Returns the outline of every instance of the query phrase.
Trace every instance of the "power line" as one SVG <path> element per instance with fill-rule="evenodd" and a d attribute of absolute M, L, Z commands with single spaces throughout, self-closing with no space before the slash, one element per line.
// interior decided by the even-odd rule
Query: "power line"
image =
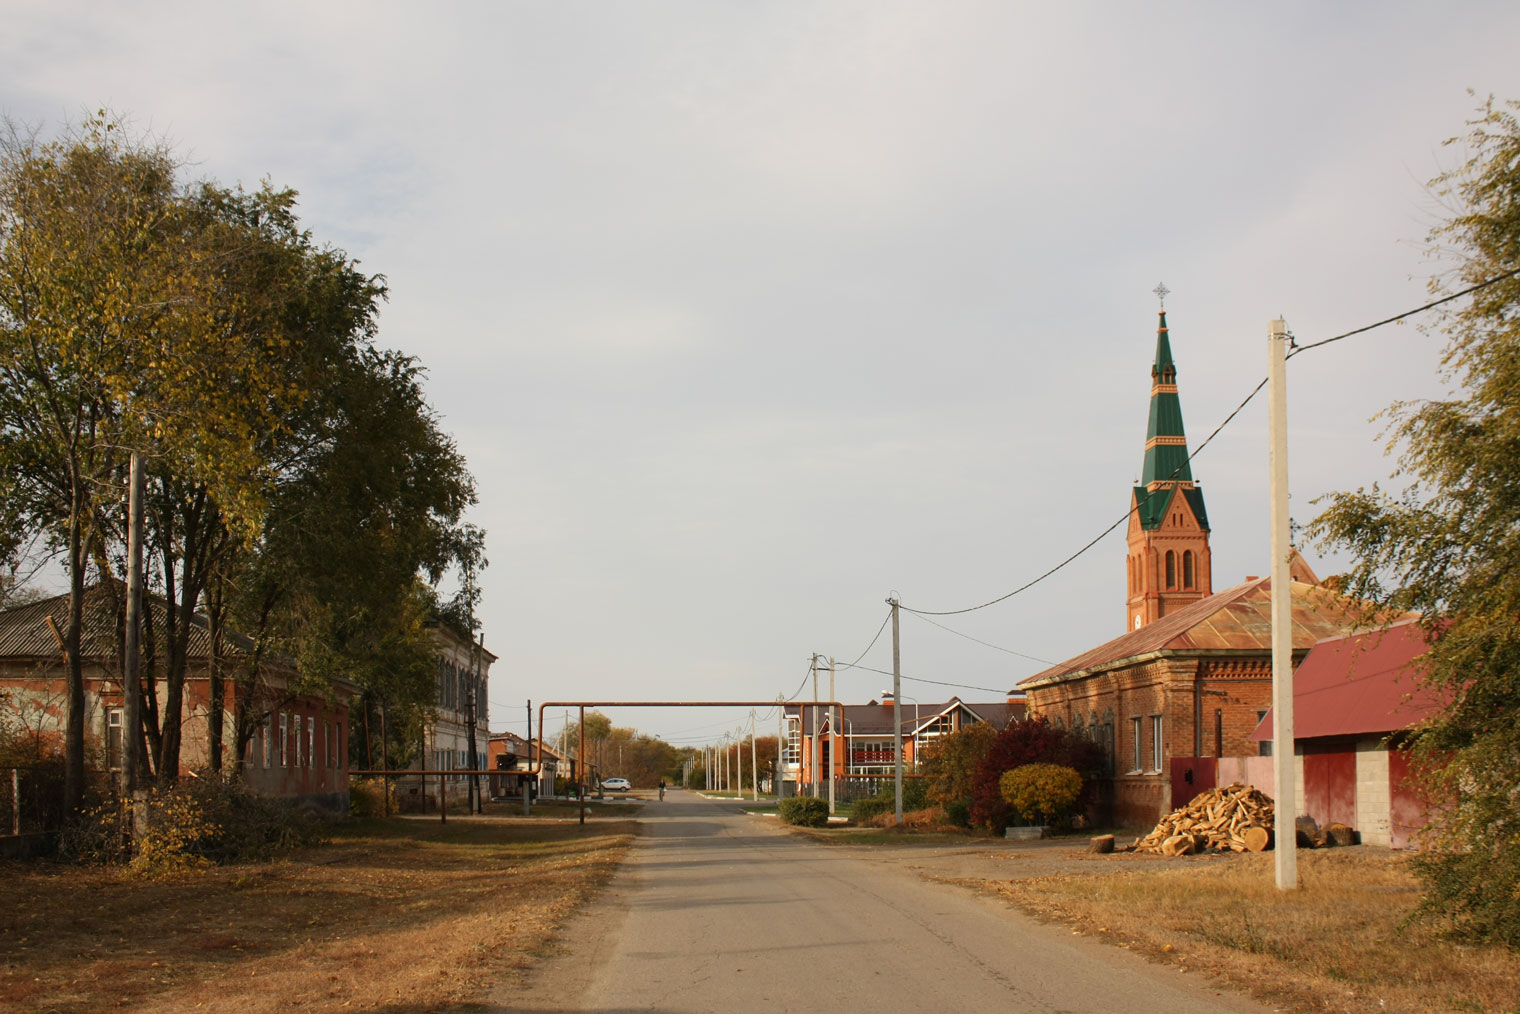
<path fill-rule="evenodd" d="M 900 679 L 912 682 L 931 684 L 955 688 L 975 690 L 999 694 L 1005 694 L 1009 691 L 974 685 L 956 683 L 902 675 Z M 887 676 L 893 676 L 892 672 L 869 667 L 856 665 L 850 667 Z"/>
<path fill-rule="evenodd" d="M 1479 283 L 1458 292 L 1397 315 L 1336 336 L 1290 350 L 1285 358 L 1291 358 L 1297 354 L 1354 336 L 1401 320 L 1478 291 L 1520 274 L 1520 267 Z"/>
<path fill-rule="evenodd" d="M 948 632 L 981 645 L 1023 658 L 1047 665 L 1052 665 L 1056 663 L 988 642 L 979 639 L 949 627 L 913 610 L 908 611 L 921 620 Z"/>
<path fill-rule="evenodd" d="M 955 610 L 936 611 L 922 610 L 900 604 L 900 608 L 923 617 L 957 615 L 979 610 L 1006 600 L 1045 580 L 1084 554 L 1124 522 L 1158 492 L 1150 491 L 1121 517 L 1071 555 L 1037 577 L 1005 594 L 977 605 Z M 1296 348 L 1290 356 L 1373 330 L 1429 310 L 1520 274 L 1519 267 L 1450 295 L 1415 308 L 1339 335 Z M 1164 482 L 1171 482 L 1235 418 L 1267 383 L 1264 377 L 1246 397 L 1187 458 Z"/>

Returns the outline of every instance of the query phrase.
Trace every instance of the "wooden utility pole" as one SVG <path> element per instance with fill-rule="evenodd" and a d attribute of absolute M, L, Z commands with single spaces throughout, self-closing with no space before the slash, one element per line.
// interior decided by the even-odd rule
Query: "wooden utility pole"
<path fill-rule="evenodd" d="M 584 705 L 579 707 L 579 727 L 577 741 L 579 762 L 577 766 L 576 779 L 577 796 L 579 804 L 579 823 L 584 826 L 585 820 L 585 729 L 584 725 L 585 711 Z"/>
<path fill-rule="evenodd" d="M 144 472 L 141 452 L 131 451 L 128 499 L 128 548 L 123 680 L 123 717 L 121 733 L 123 788 L 127 798 L 135 802 L 135 794 L 140 787 L 140 759 L 139 751 L 141 720 L 141 656 L 140 637 L 143 594 L 143 518 Z"/>
<path fill-rule="evenodd" d="M 531 800 L 533 785 L 539 780 L 538 765 L 533 765 L 533 754 L 535 750 L 533 735 L 533 717 L 531 699 L 527 700 L 527 726 L 530 770 L 532 774 L 528 781 L 522 783 L 524 816 L 531 816 Z"/>
<path fill-rule="evenodd" d="M 480 675 L 481 656 L 483 652 L 483 632 L 479 637 L 478 643 L 474 645 L 472 673 L 467 695 L 467 733 L 469 744 L 468 756 L 471 773 L 467 793 L 467 808 L 477 813 L 483 812 L 483 806 L 478 775 L 479 761 L 476 739 L 477 734 L 476 717 L 476 698 Z"/>
<path fill-rule="evenodd" d="M 1269 419 L 1271 593 L 1274 740 L 1273 744 L 1276 886 L 1283 891 L 1298 888 L 1296 853 L 1296 763 L 1294 741 L 1291 587 L 1289 556 L 1291 549 L 1287 441 L 1286 355 L 1291 342 L 1284 319 L 1274 320 L 1269 323 Z"/>

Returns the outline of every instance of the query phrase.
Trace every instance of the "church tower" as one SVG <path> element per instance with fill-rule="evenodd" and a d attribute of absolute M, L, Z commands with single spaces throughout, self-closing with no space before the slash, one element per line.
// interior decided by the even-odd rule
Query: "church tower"
<path fill-rule="evenodd" d="M 1159 316 L 1155 359 L 1151 372 L 1150 412 L 1141 483 L 1133 488 L 1128 530 L 1127 589 L 1127 630 L 1135 630 L 1211 594 L 1210 532 L 1202 492 L 1192 478 L 1164 307 Z M 1164 287 L 1158 287 L 1158 295 L 1165 296 Z"/>

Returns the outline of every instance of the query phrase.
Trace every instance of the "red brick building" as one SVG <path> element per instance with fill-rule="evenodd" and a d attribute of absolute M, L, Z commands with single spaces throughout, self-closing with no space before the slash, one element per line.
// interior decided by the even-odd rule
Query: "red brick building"
<path fill-rule="evenodd" d="M 267 665 L 256 685 L 241 688 L 229 678 L 224 685 L 220 769 L 231 773 L 239 763 L 235 722 L 241 712 L 252 725 L 241 755 L 241 776 L 253 789 L 336 812 L 348 811 L 348 700 L 359 688 L 338 680 L 327 694 L 296 691 L 290 684 L 294 670 Z M 60 596 L 0 612 L 0 719 L 11 734 L 31 736 L 43 752 L 62 747 L 66 707 L 66 665 L 58 636 L 67 623 L 68 597 Z M 109 589 L 97 586 L 87 590 L 81 648 L 84 672 L 86 764 L 103 783 L 116 777 L 121 770 L 123 701 L 118 624 L 119 604 Z M 211 700 L 209 670 L 211 639 L 206 616 L 192 617 L 181 721 L 180 775 L 211 767 Z M 230 673 L 253 645 L 244 637 L 224 633 L 222 668 Z M 160 631 L 166 628 L 165 602 L 151 597 L 144 601 Z"/>

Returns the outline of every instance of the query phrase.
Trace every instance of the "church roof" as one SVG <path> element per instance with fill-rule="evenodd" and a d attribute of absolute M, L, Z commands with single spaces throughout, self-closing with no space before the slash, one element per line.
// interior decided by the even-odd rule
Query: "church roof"
<path fill-rule="evenodd" d="M 1146 442 L 1140 484 L 1140 525 L 1147 530 L 1154 530 L 1164 516 L 1170 497 L 1146 497 L 1142 494 L 1162 483 L 1186 484 L 1186 494 L 1190 505 L 1205 531 L 1208 527 L 1201 491 L 1192 487 L 1193 477 L 1191 471 L 1182 412 L 1176 384 L 1176 368 L 1171 351 L 1165 310 L 1159 314 L 1155 357 L 1151 371 L 1152 383 Z"/>
<path fill-rule="evenodd" d="M 1254 579 L 1208 597 L 1019 682 L 1018 687 L 1025 690 L 1076 679 L 1158 657 L 1170 655 L 1257 655 L 1271 652 L 1271 578 Z M 1356 627 L 1363 606 L 1324 587 L 1292 581 L 1292 642 L 1295 651 L 1310 649 L 1320 639 L 1343 635 Z"/>

